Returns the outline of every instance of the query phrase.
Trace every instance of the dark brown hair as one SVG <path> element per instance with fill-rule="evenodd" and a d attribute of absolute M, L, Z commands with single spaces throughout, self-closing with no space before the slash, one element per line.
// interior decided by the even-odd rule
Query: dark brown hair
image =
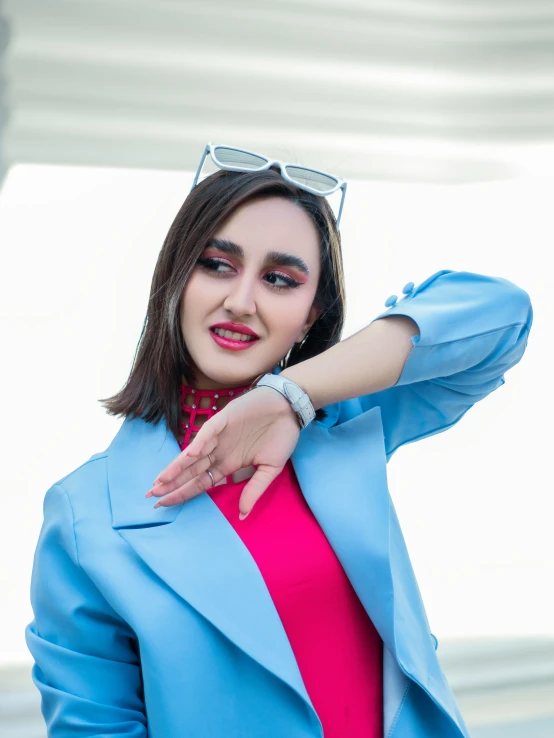
<path fill-rule="evenodd" d="M 304 209 L 312 219 L 320 235 L 321 272 L 314 303 L 323 310 L 301 344 L 295 344 L 279 364 L 281 370 L 319 354 L 340 341 L 345 318 L 345 290 L 340 237 L 333 212 L 326 199 L 309 193 L 284 180 L 278 171 L 271 169 L 261 172 L 244 173 L 220 170 L 206 178 L 189 193 L 170 227 L 160 252 L 153 275 L 147 311 L 130 374 L 123 388 L 115 396 L 98 400 L 110 415 L 129 417 L 142 417 L 145 421 L 157 423 L 163 417 L 168 428 L 178 437 L 181 431 L 180 385 L 183 380 L 192 387 L 195 383 L 195 367 L 183 339 L 180 323 L 180 304 L 186 283 L 209 240 L 236 208 L 253 199 L 274 196 L 282 197 Z M 316 419 L 322 419 L 327 414 L 321 407 L 316 413 Z"/>

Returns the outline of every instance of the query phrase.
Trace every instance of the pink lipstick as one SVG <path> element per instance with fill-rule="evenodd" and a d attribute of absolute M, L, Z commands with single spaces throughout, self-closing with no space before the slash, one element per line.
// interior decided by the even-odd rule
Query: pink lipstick
<path fill-rule="evenodd" d="M 244 350 L 249 348 L 253 346 L 259 339 L 253 339 L 249 341 L 242 341 L 230 339 L 223 336 L 221 336 L 210 330 L 210 334 L 216 343 L 220 346 L 224 348 L 237 351 L 238 350 Z"/>

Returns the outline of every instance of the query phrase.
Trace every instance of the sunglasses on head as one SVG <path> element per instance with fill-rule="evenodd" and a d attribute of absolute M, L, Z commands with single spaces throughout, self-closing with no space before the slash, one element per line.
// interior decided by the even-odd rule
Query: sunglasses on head
<path fill-rule="evenodd" d="M 230 146 L 208 143 L 203 154 L 192 185 L 192 190 L 197 185 L 199 176 L 207 156 L 209 154 L 214 164 L 221 169 L 242 172 L 253 172 L 266 170 L 276 165 L 280 168 L 281 176 L 290 183 L 313 194 L 325 197 L 330 195 L 340 189 L 342 193 L 340 205 L 336 220 L 337 228 L 339 225 L 346 192 L 347 184 L 343 179 L 331 174 L 318 170 L 270 159 L 264 155 Z"/>

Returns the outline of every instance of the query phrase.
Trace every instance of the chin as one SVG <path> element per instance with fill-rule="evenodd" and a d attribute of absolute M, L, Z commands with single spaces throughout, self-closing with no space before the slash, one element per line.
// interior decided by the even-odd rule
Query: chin
<path fill-rule="evenodd" d="M 255 377 L 256 375 L 251 373 L 250 369 L 238 373 L 230 371 L 228 372 L 222 371 L 221 362 L 218 367 L 211 371 L 209 367 L 204 368 L 199 367 L 200 371 L 205 379 L 224 388 L 235 385 L 243 385 L 247 383 L 250 376 Z"/>

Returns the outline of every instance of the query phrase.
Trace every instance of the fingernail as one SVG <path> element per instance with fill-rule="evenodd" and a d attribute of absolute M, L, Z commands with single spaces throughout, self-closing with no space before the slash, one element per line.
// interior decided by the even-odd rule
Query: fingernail
<path fill-rule="evenodd" d="M 157 508 L 161 506 L 161 502 L 157 502 L 154 506 L 154 508 Z"/>
<path fill-rule="evenodd" d="M 245 519 L 249 513 L 244 514 L 241 512 L 239 512 L 239 518 L 241 521 Z"/>
<path fill-rule="evenodd" d="M 146 498 L 148 498 L 152 496 L 153 496 L 152 490 L 149 490 L 145 495 Z"/>

